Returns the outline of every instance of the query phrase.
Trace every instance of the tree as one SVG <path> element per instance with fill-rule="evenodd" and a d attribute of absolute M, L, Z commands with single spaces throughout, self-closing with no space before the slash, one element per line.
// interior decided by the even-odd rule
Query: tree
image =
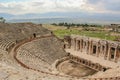
<path fill-rule="evenodd" d="M 0 17 L 0 23 L 5 23 L 6 20 L 2 17 Z"/>
<path fill-rule="evenodd" d="M 64 23 L 59 23 L 58 25 L 60 26 L 64 26 Z"/>

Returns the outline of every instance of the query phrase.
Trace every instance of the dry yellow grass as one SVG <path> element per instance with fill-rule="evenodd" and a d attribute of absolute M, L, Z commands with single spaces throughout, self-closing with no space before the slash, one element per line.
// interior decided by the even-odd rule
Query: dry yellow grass
<path fill-rule="evenodd" d="M 43 27 L 49 30 L 54 31 L 55 30 L 59 30 L 66 29 L 66 27 L 62 26 L 56 26 L 48 24 L 43 24 Z"/>

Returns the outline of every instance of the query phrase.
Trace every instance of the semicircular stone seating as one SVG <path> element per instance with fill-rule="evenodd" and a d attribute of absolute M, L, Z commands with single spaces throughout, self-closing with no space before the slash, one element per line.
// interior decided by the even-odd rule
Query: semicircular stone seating
<path fill-rule="evenodd" d="M 58 59 L 59 59 L 65 56 L 65 52 L 62 50 L 60 49 L 62 49 L 61 45 L 57 39 L 53 37 L 48 37 L 50 38 L 43 38 L 30 42 L 27 43 L 18 48 L 17 53 L 17 57 L 16 55 L 17 59 L 18 59 L 25 64 L 31 68 L 35 69 L 49 72 L 52 71 L 51 65 Z M 54 48 L 55 46 L 59 46 L 58 48 Z"/>

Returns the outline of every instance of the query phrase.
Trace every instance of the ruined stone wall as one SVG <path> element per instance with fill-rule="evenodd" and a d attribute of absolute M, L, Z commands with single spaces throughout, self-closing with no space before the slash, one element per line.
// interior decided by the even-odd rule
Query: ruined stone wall
<path fill-rule="evenodd" d="M 115 62 L 119 62 L 120 60 L 120 43 L 118 42 L 111 41 L 98 39 L 97 38 L 93 38 L 85 37 L 76 35 L 72 35 L 68 37 L 70 37 L 70 40 L 66 40 L 66 37 L 64 41 L 66 42 L 65 43 L 64 47 L 65 49 L 69 48 L 67 49 L 72 49 L 76 51 L 78 51 L 82 53 L 85 53 L 89 55 L 93 55 L 94 56 L 103 58 L 103 59 Z M 72 42 L 69 42 L 70 41 Z"/>

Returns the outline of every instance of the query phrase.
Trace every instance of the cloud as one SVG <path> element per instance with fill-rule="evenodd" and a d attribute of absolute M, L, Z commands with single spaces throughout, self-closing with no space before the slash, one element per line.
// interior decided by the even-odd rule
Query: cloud
<path fill-rule="evenodd" d="M 53 12 L 57 12 L 55 11 L 59 12 L 63 12 L 61 11 L 66 12 L 71 11 L 75 12 L 73 11 L 81 11 L 82 9 L 82 4 L 84 4 L 84 0 L 75 0 L 77 1 L 71 0 L 37 0 L 31 1 L 33 0 L 26 0 L 28 1 L 20 2 L 22 1 L 17 2 L 13 1 L 15 2 L 7 2 L 3 3 L 5 2 L 0 3 L 0 12 L 3 13 L 1 12 L 6 13 L 6 12 L 8 13 L 15 14 L 19 14 L 34 13 L 38 13 Z"/>
<path fill-rule="evenodd" d="M 90 7 L 91 7 L 94 12 L 107 13 L 120 14 L 120 7 L 119 3 L 120 5 L 120 0 L 86 0 L 85 4 L 86 3 L 84 6 L 87 7 L 85 6 Z"/>
<path fill-rule="evenodd" d="M 6 2 L 0 2 L 0 13 L 8 13 L 17 15 L 20 14 L 35 13 L 39 13 L 54 12 L 82 12 L 97 13 L 120 13 L 120 8 L 119 3 L 120 5 L 120 0 L 33 0 L 35 1 L 31 0 L 19 1 L 16 0 L 12 1 L 13 0 Z"/>
<path fill-rule="evenodd" d="M 106 8 L 107 10 L 118 11 L 120 12 L 120 0 L 116 0 L 112 1 L 114 0 L 110 0 L 105 2 L 107 4 Z"/>

